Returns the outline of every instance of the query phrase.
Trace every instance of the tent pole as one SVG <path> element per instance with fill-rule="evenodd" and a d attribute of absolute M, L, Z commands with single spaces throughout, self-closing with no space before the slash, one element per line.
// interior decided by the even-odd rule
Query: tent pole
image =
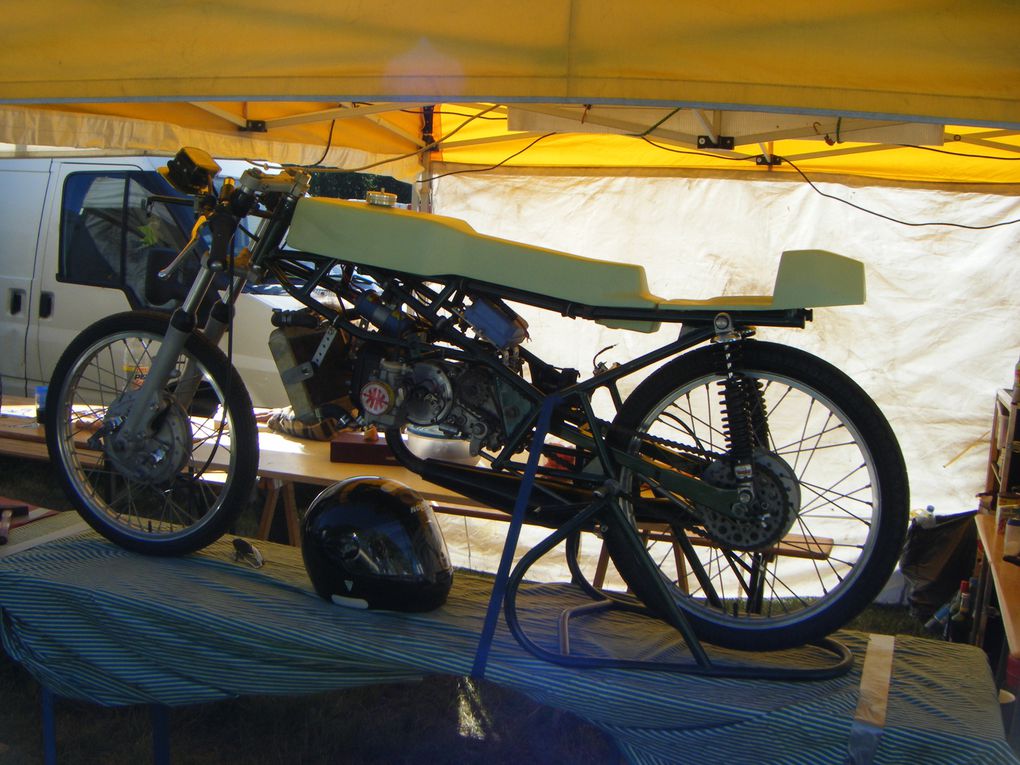
<path fill-rule="evenodd" d="M 415 207 L 419 212 L 433 213 L 432 194 L 432 161 L 431 152 L 426 151 L 421 155 L 422 163 L 422 172 L 419 178 L 419 183 L 415 184 Z"/>
<path fill-rule="evenodd" d="M 432 195 L 433 189 L 431 177 L 433 172 L 432 157 L 432 148 L 436 142 L 434 135 L 434 129 L 435 106 L 427 105 L 422 107 L 421 139 L 422 145 L 427 148 L 420 153 L 422 169 L 422 173 L 419 179 L 419 183 L 415 185 L 416 194 L 415 207 L 419 212 L 433 213 L 433 202 Z"/>

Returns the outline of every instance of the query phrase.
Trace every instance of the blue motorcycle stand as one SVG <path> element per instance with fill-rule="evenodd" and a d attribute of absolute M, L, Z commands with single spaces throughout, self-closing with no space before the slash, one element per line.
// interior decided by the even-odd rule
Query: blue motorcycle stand
<path fill-rule="evenodd" d="M 829 638 L 807 646 L 828 655 L 828 662 L 817 666 L 791 666 L 755 664 L 752 658 L 740 665 L 714 663 L 660 577 L 653 577 L 659 584 L 666 613 L 657 616 L 636 600 L 608 594 L 588 582 L 577 561 L 580 531 L 596 516 L 608 514 L 614 523 L 630 523 L 616 498 L 618 488 L 610 480 L 596 495 L 596 499 L 525 554 L 511 572 L 511 567 L 525 513 L 534 485 L 544 440 L 549 430 L 553 410 L 564 401 L 559 395 L 545 398 L 539 412 L 526 467 L 509 526 L 473 665 L 472 677 L 483 679 L 501 607 L 505 607 L 505 617 L 509 630 L 522 647 L 537 657 L 550 662 L 577 668 L 632 669 L 672 672 L 713 677 L 791 681 L 827 680 L 844 674 L 852 667 L 854 658 L 845 645 Z M 669 662 L 571 655 L 569 629 L 571 619 L 609 611 L 615 610 L 638 614 L 666 623 L 679 631 L 691 655 L 691 661 Z M 551 651 L 538 645 L 525 634 L 517 615 L 517 598 L 519 587 L 531 566 L 565 539 L 567 543 L 567 561 L 574 583 L 593 599 L 591 603 L 567 609 L 559 616 L 559 651 Z M 631 539 L 635 554 L 646 555 L 636 529 Z M 582 396 L 582 405 L 590 412 L 590 404 Z"/>

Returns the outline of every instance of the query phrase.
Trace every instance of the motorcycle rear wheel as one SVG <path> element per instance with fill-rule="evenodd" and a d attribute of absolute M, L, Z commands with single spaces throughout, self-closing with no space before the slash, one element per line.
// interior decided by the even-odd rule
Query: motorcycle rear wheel
<path fill-rule="evenodd" d="M 183 555 L 205 547 L 227 532 L 251 497 L 258 466 L 258 437 L 251 401 L 242 380 L 219 349 L 197 334 L 189 337 L 171 379 L 160 394 L 160 410 L 145 438 L 130 450 L 118 449 L 113 437 L 131 409 L 141 378 L 161 344 L 168 325 L 168 316 L 147 312 L 129 312 L 107 317 L 86 328 L 68 347 L 57 364 L 48 393 L 46 412 L 47 445 L 51 461 L 58 467 L 61 485 L 83 519 L 104 537 L 129 550 L 150 555 Z M 190 387 L 182 382 L 186 368 L 198 373 L 197 393 L 182 401 L 178 393 Z"/>
<path fill-rule="evenodd" d="M 771 519 L 781 516 L 773 530 L 761 516 L 734 522 L 645 481 L 626 468 L 620 472 L 623 508 L 631 524 L 635 524 L 635 496 L 667 496 L 677 509 L 677 524 L 637 524 L 651 567 L 640 566 L 619 525 L 609 524 L 603 533 L 614 565 L 635 594 L 659 616 L 668 615 L 654 570 L 701 640 L 738 650 L 775 650 L 815 642 L 841 627 L 875 599 L 896 566 L 905 535 L 908 512 L 908 483 L 902 456 L 892 430 L 875 404 L 850 378 L 826 362 L 802 351 L 770 343 L 744 340 L 739 371 L 760 382 L 768 421 L 766 443 L 755 443 L 756 501 L 771 502 Z M 634 390 L 615 418 L 615 446 L 636 455 L 642 448 L 642 437 L 652 436 L 659 461 L 671 451 L 701 466 L 701 478 L 728 489 L 734 486 L 722 425 L 725 414 L 717 362 L 712 348 L 702 348 L 663 366 Z"/>

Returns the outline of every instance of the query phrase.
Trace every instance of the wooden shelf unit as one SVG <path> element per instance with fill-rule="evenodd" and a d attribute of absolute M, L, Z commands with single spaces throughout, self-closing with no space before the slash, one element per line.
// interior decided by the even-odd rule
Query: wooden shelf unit
<path fill-rule="evenodd" d="M 1020 503 L 1020 434 L 1017 429 L 1017 404 L 1011 402 L 1011 390 L 999 389 L 996 395 L 994 404 L 985 492 L 982 497 L 982 506 L 991 513 L 995 512 L 1001 500 L 1008 500 L 1012 504 Z"/>

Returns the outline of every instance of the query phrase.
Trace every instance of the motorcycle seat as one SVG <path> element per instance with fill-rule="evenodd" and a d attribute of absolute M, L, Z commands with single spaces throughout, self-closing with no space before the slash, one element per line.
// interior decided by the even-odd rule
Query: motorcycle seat
<path fill-rule="evenodd" d="M 773 295 L 713 297 L 706 300 L 664 299 L 649 293 L 644 267 L 593 259 L 480 234 L 467 223 L 456 218 L 331 199 L 303 198 L 298 203 L 287 238 L 289 247 L 358 264 L 435 278 L 459 276 L 584 305 L 608 308 L 735 311 L 797 308 L 863 303 L 864 294 L 863 263 L 820 250 L 803 250 L 783 253 Z M 659 325 L 651 316 L 649 321 L 604 320 L 601 324 L 640 331 L 655 331 Z"/>

